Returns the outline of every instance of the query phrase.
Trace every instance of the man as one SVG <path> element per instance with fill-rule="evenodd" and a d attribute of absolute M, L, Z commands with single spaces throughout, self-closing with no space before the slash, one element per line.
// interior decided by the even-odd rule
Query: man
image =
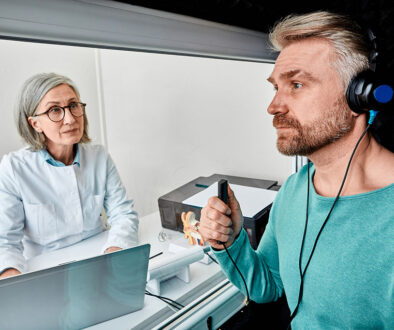
<path fill-rule="evenodd" d="M 229 187 L 228 205 L 216 197 L 211 198 L 201 212 L 199 232 L 210 243 L 223 270 L 233 283 L 256 302 L 275 301 L 285 293 L 292 316 L 291 327 L 300 329 L 311 328 L 327 329 L 394 328 L 393 270 L 394 170 L 394 154 L 376 142 L 370 133 L 363 134 L 367 127 L 368 112 L 361 114 L 351 111 L 346 101 L 345 92 L 351 78 L 368 67 L 368 47 L 358 27 L 346 17 L 326 12 L 287 17 L 276 25 L 270 35 L 271 43 L 280 53 L 268 81 L 273 84 L 276 94 L 267 110 L 273 116 L 273 124 L 277 131 L 277 147 L 284 155 L 306 155 L 311 162 L 299 172 L 291 176 L 281 188 L 271 210 L 269 222 L 257 250 L 252 249 L 242 225 L 242 214 L 236 197 Z M 247 292 L 241 277 L 220 242 L 224 243 L 246 281 Z M 351 155 L 359 139 L 361 139 L 351 163 Z M 345 171 L 350 162 L 350 167 L 345 181 Z"/>

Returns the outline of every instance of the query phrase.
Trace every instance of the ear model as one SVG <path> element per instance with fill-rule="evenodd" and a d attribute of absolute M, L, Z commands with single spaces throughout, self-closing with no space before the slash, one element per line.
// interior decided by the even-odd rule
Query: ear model
<path fill-rule="evenodd" d="M 376 38 L 372 31 L 368 29 L 368 35 L 372 48 L 369 58 L 370 68 L 367 70 L 360 73 L 354 77 L 349 84 L 346 93 L 346 98 L 349 106 L 352 111 L 358 113 L 363 113 L 370 110 L 383 111 L 393 111 L 393 84 L 387 81 L 388 79 L 380 76 L 375 72 L 376 68 L 376 59 L 378 55 L 376 48 Z"/>

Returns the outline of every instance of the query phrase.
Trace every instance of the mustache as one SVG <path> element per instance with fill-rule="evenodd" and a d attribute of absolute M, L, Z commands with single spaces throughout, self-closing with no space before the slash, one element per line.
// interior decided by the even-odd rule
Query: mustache
<path fill-rule="evenodd" d="M 286 115 L 282 114 L 277 114 L 279 115 L 275 115 L 273 119 L 273 125 L 275 128 L 282 127 L 289 127 L 300 128 L 301 126 L 298 120 L 294 118 L 288 117 Z"/>

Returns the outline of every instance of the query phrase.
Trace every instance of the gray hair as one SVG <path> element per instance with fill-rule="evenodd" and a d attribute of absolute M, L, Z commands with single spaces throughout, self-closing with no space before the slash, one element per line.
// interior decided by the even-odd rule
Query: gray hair
<path fill-rule="evenodd" d="M 39 73 L 29 78 L 23 85 L 19 94 L 16 107 L 16 119 L 18 132 L 25 142 L 35 151 L 40 150 L 45 148 L 45 135 L 34 130 L 34 128 L 28 123 L 28 118 L 35 115 L 38 106 L 43 97 L 52 89 L 62 84 L 66 84 L 72 88 L 80 100 L 80 95 L 77 87 L 73 81 L 67 77 L 54 73 Z M 80 143 L 87 143 L 91 141 L 88 135 L 88 122 L 86 112 L 83 116 L 84 120 L 84 131 Z"/>
<path fill-rule="evenodd" d="M 353 77 L 360 72 L 369 68 L 369 54 L 368 45 L 360 27 L 347 16 L 323 11 L 318 11 L 312 13 L 300 15 L 290 15 L 276 23 L 270 32 L 269 37 L 271 43 L 274 50 L 279 51 L 291 43 L 308 38 L 321 38 L 328 41 L 333 46 L 336 56 L 334 56 L 331 64 L 338 73 L 343 83 L 343 88 L 345 89 Z"/>

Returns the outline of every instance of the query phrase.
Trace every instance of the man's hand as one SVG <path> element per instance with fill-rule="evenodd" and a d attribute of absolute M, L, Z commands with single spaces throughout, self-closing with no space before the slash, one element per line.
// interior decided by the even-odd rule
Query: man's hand
<path fill-rule="evenodd" d="M 199 232 L 205 240 L 209 242 L 212 247 L 218 249 L 223 249 L 223 245 L 217 242 L 219 241 L 225 243 L 226 247 L 230 246 L 241 231 L 243 224 L 243 218 L 238 201 L 235 197 L 233 192 L 228 185 L 228 206 L 216 196 L 210 198 L 207 205 L 202 209 L 200 221 Z"/>
<path fill-rule="evenodd" d="M 0 275 L 0 279 L 1 279 L 17 275 L 21 274 L 21 272 L 16 269 L 12 268 L 6 270 Z"/>
<path fill-rule="evenodd" d="M 109 253 L 121 250 L 123 249 L 119 247 L 110 247 L 106 249 L 104 253 L 107 254 L 105 253 Z"/>

